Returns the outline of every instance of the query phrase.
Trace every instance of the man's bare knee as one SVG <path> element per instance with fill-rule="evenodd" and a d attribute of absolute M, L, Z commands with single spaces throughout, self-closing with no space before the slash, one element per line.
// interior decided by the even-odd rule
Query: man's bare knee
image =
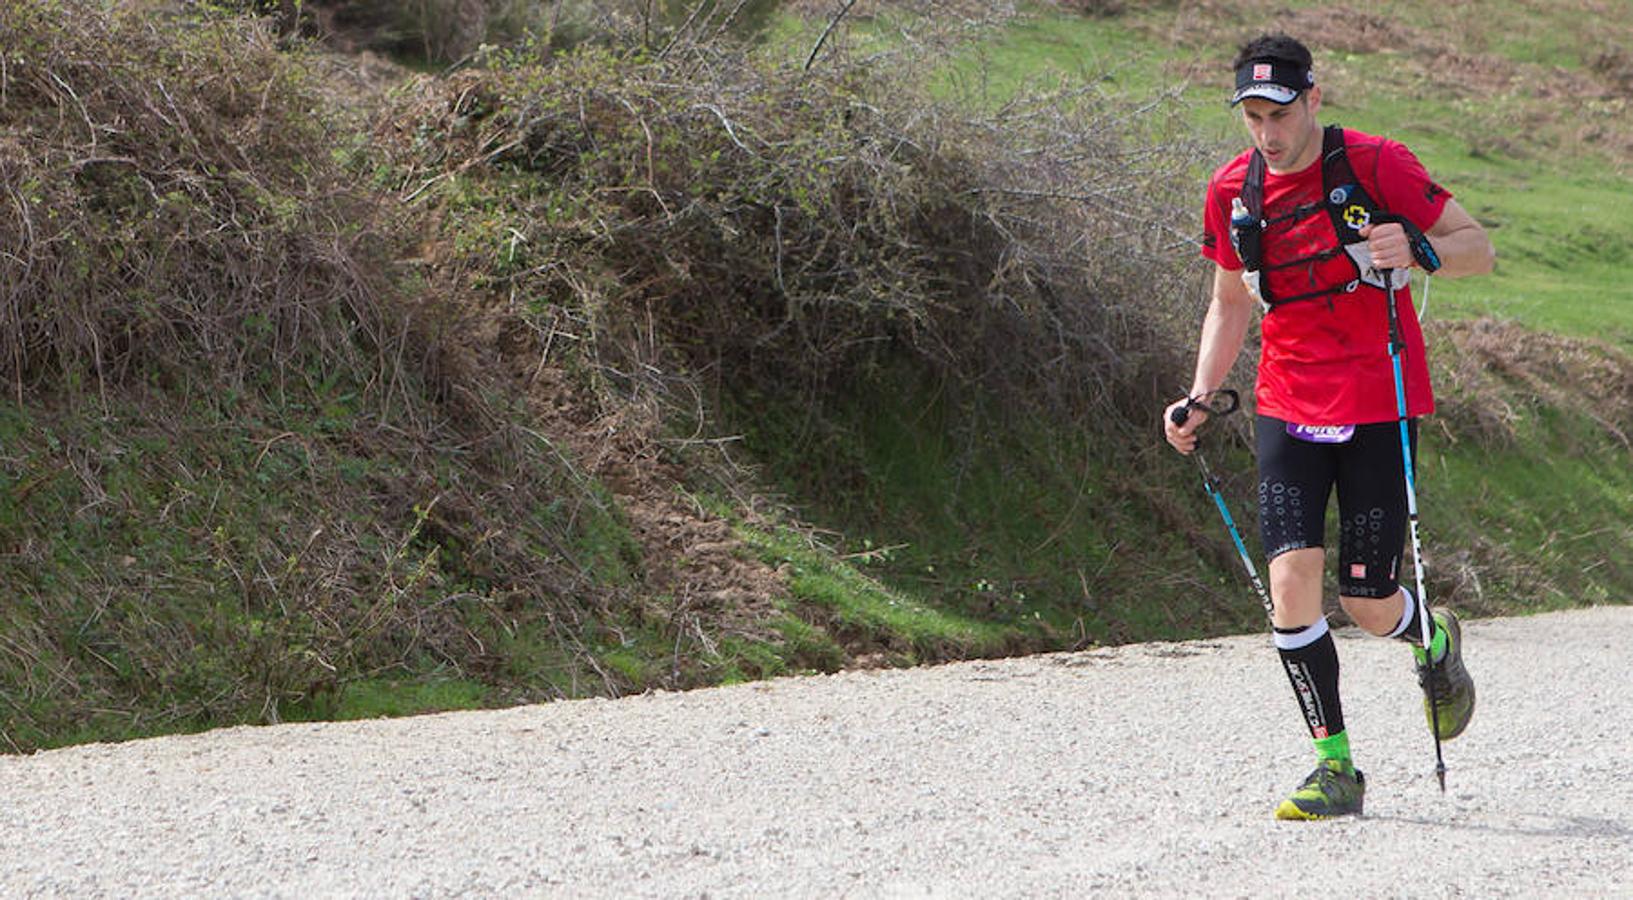
<path fill-rule="evenodd" d="M 1297 628 L 1312 624 L 1321 617 L 1325 553 L 1323 548 L 1315 547 L 1288 551 L 1271 560 L 1269 566 L 1272 596 L 1276 610 L 1274 617 L 1275 626 L 1283 628 Z"/>
<path fill-rule="evenodd" d="M 1340 596 L 1340 604 L 1353 621 L 1364 630 L 1374 635 L 1383 636 L 1390 634 L 1400 622 L 1403 606 L 1403 599 L 1398 591 L 1388 598 L 1376 598 Z"/>

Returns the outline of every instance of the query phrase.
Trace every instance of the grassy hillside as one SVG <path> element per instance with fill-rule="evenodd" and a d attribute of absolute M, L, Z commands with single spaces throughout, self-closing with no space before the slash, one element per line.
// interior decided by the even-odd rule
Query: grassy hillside
<path fill-rule="evenodd" d="M 199 7 L 30 0 L 0 10 L 0 182 L 15 214 L 0 223 L 0 582 L 15 600 L 0 613 L 0 745 L 12 750 L 244 722 L 388 714 L 688 686 L 787 673 L 1252 630 L 1261 616 L 1189 465 L 1159 444 L 1153 412 L 1184 385 L 1207 275 L 1193 248 L 1201 173 L 1241 138 L 1217 96 L 1231 36 L 1256 31 L 1270 5 L 1125 3 L 1099 17 L 993 4 L 862 4 L 807 59 L 832 20 L 822 4 L 379 4 L 362 0 Z M 1429 308 L 1443 412 L 1426 434 L 1424 502 L 1435 595 L 1488 614 L 1626 599 L 1633 514 L 1633 327 L 1623 306 L 1628 184 L 1627 77 L 1615 24 L 1584 28 L 1580 8 L 1513 1 L 1475 20 L 1455 4 L 1337 34 L 1297 3 L 1290 23 L 1315 28 L 1334 117 L 1405 138 L 1493 231 L 1502 260 L 1493 278 L 1434 284 Z M 1248 521 L 1252 464 L 1241 421 L 1210 438 L 1240 517 Z"/>
<path fill-rule="evenodd" d="M 1624 24 L 1575 6 L 1513 2 L 1482 5 L 1477 16 L 1464 6 L 1403 3 L 1317 15 L 1317 4 L 1123 4 L 1116 15 L 1082 16 L 1037 3 L 991 39 L 962 49 L 928 74 L 937 93 L 980 108 L 1002 108 L 1018 95 L 1059 84 L 1079 85 L 1117 107 L 1138 109 L 1158 99 L 1215 149 L 1190 172 L 1198 193 L 1208 168 L 1245 144 L 1245 132 L 1221 98 L 1235 44 L 1265 29 L 1284 28 L 1306 37 L 1317 53 L 1328 119 L 1405 139 L 1491 232 L 1500 257 L 1494 276 L 1429 285 L 1427 307 L 1443 414 L 1425 442 L 1425 511 L 1434 595 L 1486 613 L 1623 599 L 1630 586 L 1621 559 L 1630 543 L 1629 412 L 1619 398 L 1630 382 L 1626 241 L 1633 135 L 1625 113 L 1630 97 Z M 831 520 L 879 545 L 900 545 L 894 578 L 924 584 L 923 572 L 959 571 L 964 585 L 1016 584 L 1059 598 L 1071 594 L 1077 564 L 1034 551 L 1058 539 L 1110 577 L 1110 592 L 1147 615 L 1188 591 L 1175 627 L 1222 628 L 1211 607 L 1246 609 L 1210 509 L 1195 496 L 1167 493 L 1191 473 L 1148 458 L 1134 460 L 1070 449 L 1033 433 L 1002 452 L 1004 462 L 946 464 L 941 417 L 904 438 L 900 417 L 887 413 L 876 427 L 858 426 L 855 443 L 879 450 L 867 475 L 868 510 L 851 498 L 831 506 Z M 1251 521 L 1250 464 L 1238 433 L 1229 460 L 1239 515 Z M 1064 459 L 1084 461 L 1071 485 L 1013 476 L 1017 457 L 1058 476 Z M 896 26 L 887 16 L 857 23 L 867 47 L 891 47 Z M 1175 346 L 1189 350 L 1204 301 L 1201 272 Z M 1210 595 L 1188 565 L 1199 550 L 1225 578 Z M 1130 483 L 1141 493 L 1130 522 L 1104 513 Z M 1151 509 L 1174 510 L 1159 519 L 1178 547 L 1150 540 Z M 962 485 L 1002 484 L 1002 502 L 981 501 Z M 1007 512 L 995 526 L 992 511 L 1034 492 L 1046 498 Z M 890 473 L 906 470 L 932 489 L 896 488 Z M 1176 392 L 1189 376 L 1187 362 L 1167 374 Z M 1027 543 L 1005 540 L 1029 525 L 1039 530 Z M 1119 608 L 1114 623 L 1142 621 L 1139 613 Z M 946 510 L 948 521 L 925 521 L 925 507 Z M 1103 592 L 1084 584 L 1079 609 Z M 1006 559 L 997 570 L 976 560 Z M 946 597 L 945 581 L 929 588 Z"/>

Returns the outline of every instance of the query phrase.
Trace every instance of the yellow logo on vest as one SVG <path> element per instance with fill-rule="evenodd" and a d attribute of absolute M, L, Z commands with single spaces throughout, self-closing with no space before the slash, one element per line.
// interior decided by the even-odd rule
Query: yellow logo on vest
<path fill-rule="evenodd" d="M 1370 215 L 1367 209 L 1359 205 L 1352 204 L 1344 209 L 1343 216 L 1345 221 L 1351 229 L 1359 231 L 1370 223 Z"/>

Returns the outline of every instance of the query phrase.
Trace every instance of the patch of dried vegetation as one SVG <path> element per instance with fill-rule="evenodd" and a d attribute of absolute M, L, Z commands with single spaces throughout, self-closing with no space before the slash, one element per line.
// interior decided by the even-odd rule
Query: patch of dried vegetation
<path fill-rule="evenodd" d="M 1478 319 L 1436 323 L 1432 331 L 1446 350 L 1437 356 L 1437 369 L 1444 381 L 1442 409 L 1438 421 L 1452 440 L 1471 440 L 1482 446 L 1502 448 L 1514 445 L 1517 429 L 1538 408 L 1549 407 L 1586 416 L 1633 455 L 1633 358 L 1609 343 L 1530 330 L 1510 322 Z"/>

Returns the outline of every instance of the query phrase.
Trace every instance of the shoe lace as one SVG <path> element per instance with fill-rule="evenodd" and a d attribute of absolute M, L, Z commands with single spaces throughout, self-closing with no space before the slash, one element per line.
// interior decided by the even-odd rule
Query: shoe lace
<path fill-rule="evenodd" d="M 1443 659 L 1431 665 L 1427 663 L 1419 663 L 1416 668 L 1418 681 L 1420 688 L 1427 690 L 1432 683 L 1438 701 L 1443 702 L 1448 700 L 1451 687 L 1450 677 L 1446 670 L 1447 660 Z"/>
<path fill-rule="evenodd" d="M 1333 788 L 1343 787 L 1345 773 L 1341 768 L 1323 763 L 1317 766 L 1313 772 L 1306 779 L 1302 787 L 1308 788 L 1313 787 L 1324 796 L 1331 796 Z"/>
<path fill-rule="evenodd" d="M 1454 654 L 1448 651 L 1441 659 L 1437 660 L 1431 665 L 1426 660 L 1417 660 L 1416 665 L 1416 673 L 1420 688 L 1427 692 L 1432 684 L 1437 709 L 1452 702 L 1455 687 L 1451 670 Z"/>

